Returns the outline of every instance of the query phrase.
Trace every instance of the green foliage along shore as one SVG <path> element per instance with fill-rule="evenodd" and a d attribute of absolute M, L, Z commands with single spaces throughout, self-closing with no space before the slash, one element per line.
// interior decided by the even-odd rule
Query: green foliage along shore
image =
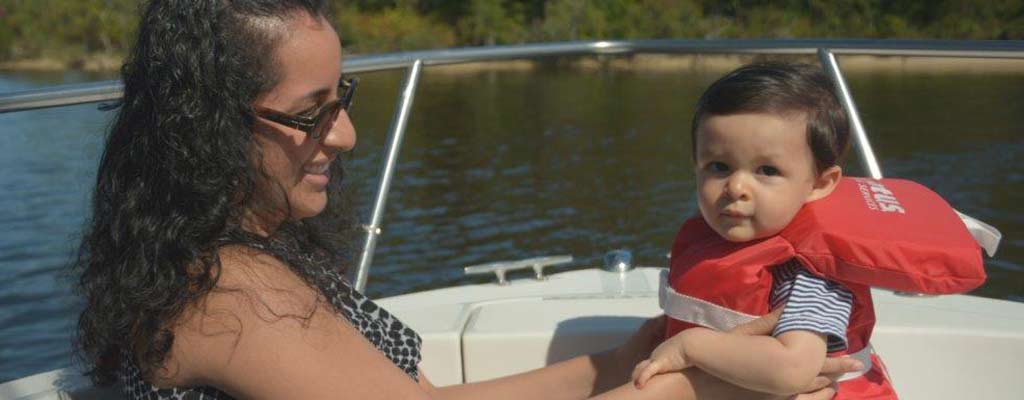
<path fill-rule="evenodd" d="M 710 38 L 873 38 L 1024 39 L 1024 0 L 679 0 L 333 0 L 335 21 L 348 52 L 364 54 L 406 50 L 468 46 L 593 39 Z M 0 0 L 0 62 L 48 59 L 65 66 L 81 66 L 84 59 L 98 57 L 120 59 L 130 44 L 139 7 L 139 0 Z"/>

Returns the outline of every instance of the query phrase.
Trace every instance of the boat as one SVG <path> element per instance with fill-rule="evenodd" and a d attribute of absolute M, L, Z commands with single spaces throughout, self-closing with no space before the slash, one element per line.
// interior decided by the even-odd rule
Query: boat
<path fill-rule="evenodd" d="M 555 274 L 550 271 L 573 260 L 571 255 L 554 255 L 464 267 L 465 274 L 495 274 L 494 282 L 435 289 L 378 299 L 378 303 L 414 328 L 423 338 L 421 367 L 436 386 L 484 380 L 533 369 L 578 355 L 602 350 L 623 342 L 645 319 L 659 315 L 659 280 L 665 265 L 634 265 L 629 251 L 609 248 L 602 265 Z M 926 296 L 872 289 L 877 317 L 872 345 L 884 357 L 896 389 L 903 399 L 1014 399 L 1024 397 L 1024 315 L 1024 303 L 964 295 Z M 637 54 L 815 54 L 837 85 L 843 105 L 851 115 L 856 151 L 869 174 L 878 179 L 882 174 L 836 57 L 850 54 L 946 57 L 1024 58 L 1024 43 L 1015 41 L 739 40 L 643 40 L 639 41 L 596 41 L 438 50 L 352 57 L 343 62 L 347 74 L 392 69 L 407 69 L 405 83 L 398 96 L 371 218 L 365 226 L 366 238 L 359 265 L 351 279 L 359 290 L 365 289 L 397 159 L 422 69 L 435 65 L 545 57 L 600 55 L 610 57 Z M 72 366 L 0 384 L 0 400 L 121 398 L 119 388 L 95 388 Z M 101 82 L 0 95 L 0 113 L 117 99 L 122 88 L 118 82 Z M 1000 237 L 998 231 L 975 219 L 962 216 L 970 230 L 990 255 L 996 251 Z M 508 279 L 516 270 L 528 270 L 530 277 Z"/>

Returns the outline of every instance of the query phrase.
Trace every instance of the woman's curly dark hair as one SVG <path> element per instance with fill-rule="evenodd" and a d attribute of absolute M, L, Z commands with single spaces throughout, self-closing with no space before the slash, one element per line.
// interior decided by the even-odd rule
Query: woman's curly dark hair
<path fill-rule="evenodd" d="M 87 300 L 78 325 L 77 350 L 97 384 L 114 383 L 123 355 L 130 355 L 146 377 L 161 366 L 175 338 L 168 328 L 185 310 L 215 288 L 219 275 L 218 248 L 227 244 L 252 242 L 260 237 L 244 234 L 239 226 L 243 209 L 252 202 L 257 180 L 268 175 L 252 167 L 254 154 L 259 157 L 252 134 L 255 117 L 251 104 L 261 94 L 274 87 L 279 77 L 270 56 L 286 32 L 286 22 L 303 12 L 313 16 L 328 16 L 325 0 L 153 0 L 144 8 L 136 42 L 122 70 L 124 97 L 113 108 L 117 109 L 99 165 L 91 219 L 71 271 L 77 278 L 77 291 Z M 284 257 L 291 268 L 311 286 L 324 288 L 310 269 L 321 267 L 343 268 L 349 257 L 349 240 L 353 221 L 348 201 L 341 188 L 342 168 L 339 161 L 332 166 L 328 209 L 313 219 L 286 222 L 274 235 L 285 236 L 293 255 L 317 254 L 321 257 Z"/>

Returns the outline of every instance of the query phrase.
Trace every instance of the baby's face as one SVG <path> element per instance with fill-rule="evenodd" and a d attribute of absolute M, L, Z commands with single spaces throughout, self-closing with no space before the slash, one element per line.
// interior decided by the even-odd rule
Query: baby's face
<path fill-rule="evenodd" d="M 751 113 L 708 117 L 696 132 L 696 169 L 700 210 L 707 223 L 724 238 L 733 242 L 742 242 L 771 236 L 782 230 L 792 219 L 804 203 L 810 200 L 817 176 L 812 152 L 807 142 L 805 117 L 800 113 L 791 116 L 762 113 Z"/>

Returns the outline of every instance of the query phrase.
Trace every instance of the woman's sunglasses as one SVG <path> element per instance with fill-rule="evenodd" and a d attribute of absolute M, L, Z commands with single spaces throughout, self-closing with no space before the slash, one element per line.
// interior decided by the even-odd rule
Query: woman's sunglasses
<path fill-rule="evenodd" d="M 293 115 L 287 114 L 261 107 L 254 107 L 257 115 L 270 121 L 285 125 L 304 132 L 314 140 L 320 140 L 333 126 L 334 122 L 342 109 L 350 112 L 359 78 L 340 79 L 338 92 L 343 94 L 336 100 L 325 104 L 309 116 Z"/>

